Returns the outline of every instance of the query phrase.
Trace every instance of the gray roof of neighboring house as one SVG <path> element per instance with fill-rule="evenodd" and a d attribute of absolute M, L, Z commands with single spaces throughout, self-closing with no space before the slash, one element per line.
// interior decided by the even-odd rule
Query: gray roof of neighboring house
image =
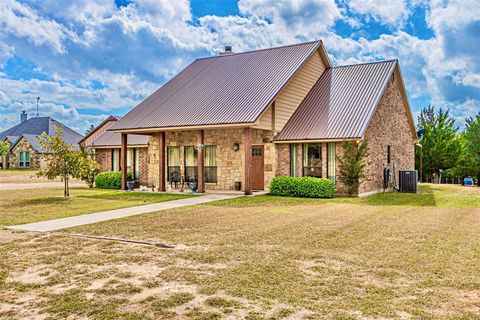
<path fill-rule="evenodd" d="M 117 130 L 149 128 L 157 128 L 227 124 L 252 123 L 256 120 L 314 51 L 323 47 L 321 41 L 314 41 L 299 44 L 240 53 L 236 53 L 197 59 L 114 124 L 109 130 Z"/>
<path fill-rule="evenodd" d="M 1 133 L 0 134 L 0 141 L 11 136 L 19 137 L 26 134 L 32 135 L 39 136 L 44 132 L 48 135 L 56 135 L 56 127 L 63 126 L 63 135 L 64 141 L 70 144 L 77 144 L 78 142 L 83 136 L 66 126 L 61 123 L 50 117 L 32 117 L 24 122 L 20 123 L 13 127 Z"/>
<path fill-rule="evenodd" d="M 325 72 L 310 91 L 284 127 L 275 137 L 275 141 L 314 140 L 329 139 L 362 138 L 366 130 L 391 76 L 397 64 L 397 60 L 390 60 L 381 62 L 369 63 L 329 68 Z"/>
<path fill-rule="evenodd" d="M 90 145 L 92 147 L 121 147 L 121 133 L 118 133 L 109 131 L 105 131 L 93 141 Z M 129 134 L 127 136 L 127 145 L 132 146 L 139 146 L 148 145 L 148 136 L 145 135 Z"/>

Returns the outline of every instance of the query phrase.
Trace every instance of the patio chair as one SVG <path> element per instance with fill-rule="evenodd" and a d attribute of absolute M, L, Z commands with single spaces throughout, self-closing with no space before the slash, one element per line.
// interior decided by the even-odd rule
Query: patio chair
<path fill-rule="evenodd" d="M 180 181 L 180 175 L 178 171 L 174 170 L 170 172 L 170 185 L 173 189 L 173 186 L 176 190 L 178 188 L 178 184 Z"/>

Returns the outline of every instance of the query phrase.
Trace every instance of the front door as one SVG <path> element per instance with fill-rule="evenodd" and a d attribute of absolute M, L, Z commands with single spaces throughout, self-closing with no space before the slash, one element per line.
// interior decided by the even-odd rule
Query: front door
<path fill-rule="evenodd" d="M 252 169 L 251 171 L 252 189 L 257 190 L 264 190 L 264 148 L 263 144 L 258 146 L 252 146 Z"/>

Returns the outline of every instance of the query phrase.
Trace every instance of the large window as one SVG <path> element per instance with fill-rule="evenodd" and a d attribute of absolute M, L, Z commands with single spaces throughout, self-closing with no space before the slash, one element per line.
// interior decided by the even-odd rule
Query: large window
<path fill-rule="evenodd" d="M 290 144 L 290 176 L 292 177 L 296 177 L 297 175 L 297 164 L 298 154 L 297 145 L 295 144 Z"/>
<path fill-rule="evenodd" d="M 318 177 L 322 177 L 322 169 L 321 148 L 321 144 L 303 144 L 303 175 L 306 176 Z"/>
<path fill-rule="evenodd" d="M 208 183 L 216 183 L 217 181 L 217 177 L 216 156 L 216 147 L 215 145 L 211 145 L 209 146 L 205 146 L 205 182 Z"/>
<path fill-rule="evenodd" d="M 120 149 L 112 149 L 112 171 L 120 171 Z"/>
<path fill-rule="evenodd" d="M 30 166 L 30 152 L 28 151 L 22 151 L 20 152 L 19 153 L 19 160 L 18 167 L 21 168 L 29 168 Z"/>
<path fill-rule="evenodd" d="M 134 151 L 134 178 L 135 180 L 139 180 L 140 176 L 140 166 L 139 153 L 139 149 L 135 148 Z"/>
<path fill-rule="evenodd" d="M 329 179 L 333 181 L 334 185 L 336 182 L 336 143 L 328 143 L 327 148 L 327 174 Z"/>
<path fill-rule="evenodd" d="M 196 181 L 198 177 L 198 173 L 197 150 L 195 150 L 194 146 L 185 146 L 184 151 L 185 167 L 184 169 L 185 181 L 188 182 Z"/>
<path fill-rule="evenodd" d="M 167 178 L 170 182 L 173 178 L 173 182 L 178 182 L 180 177 L 180 147 L 177 146 L 167 147 Z"/>

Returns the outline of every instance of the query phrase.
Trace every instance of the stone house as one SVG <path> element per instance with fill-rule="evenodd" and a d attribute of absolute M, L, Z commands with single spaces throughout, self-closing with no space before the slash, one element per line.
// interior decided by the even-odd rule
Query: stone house
<path fill-rule="evenodd" d="M 63 127 L 63 137 L 64 141 L 70 144 L 77 144 L 82 137 L 81 135 L 65 125 L 50 117 L 35 117 L 28 119 L 27 114 L 23 111 L 20 118 L 20 123 L 4 132 L 0 133 L 0 140 L 9 142 L 10 146 L 10 152 L 6 156 L 0 157 L 0 168 L 30 169 L 43 170 L 46 165 L 44 156 L 46 152 L 41 146 L 38 141 L 38 137 L 44 132 L 48 135 L 56 135 L 56 128 Z"/>
<path fill-rule="evenodd" d="M 121 134 L 106 130 L 121 118 L 117 116 L 109 116 L 83 138 L 79 141 L 80 145 L 93 149 L 94 157 L 100 166 L 100 171 L 121 171 L 120 158 L 120 144 Z M 148 136 L 142 135 L 128 135 L 127 163 L 127 171 L 132 174 L 136 182 L 140 185 L 148 185 Z"/>
<path fill-rule="evenodd" d="M 342 155 L 341 141 L 349 140 L 358 142 L 368 139 L 367 177 L 358 191 L 361 196 L 382 190 L 383 166 L 398 170 L 414 170 L 414 146 L 418 140 L 398 61 L 394 60 L 343 66 L 332 66 L 321 40 L 299 44 L 240 53 L 224 52 L 218 56 L 197 59 L 146 99 L 106 130 L 120 134 L 120 163 L 128 162 L 127 146 L 131 135 L 148 135 L 147 157 L 148 185 L 163 191 L 174 173 L 186 181 L 198 181 L 198 191 L 240 189 L 249 195 L 254 190 L 268 190 L 271 180 L 276 176 L 309 176 L 330 178 L 335 182 L 339 194 L 345 190 L 339 181 L 338 157 Z M 122 170 L 123 185 L 125 189 L 126 170 Z"/>

